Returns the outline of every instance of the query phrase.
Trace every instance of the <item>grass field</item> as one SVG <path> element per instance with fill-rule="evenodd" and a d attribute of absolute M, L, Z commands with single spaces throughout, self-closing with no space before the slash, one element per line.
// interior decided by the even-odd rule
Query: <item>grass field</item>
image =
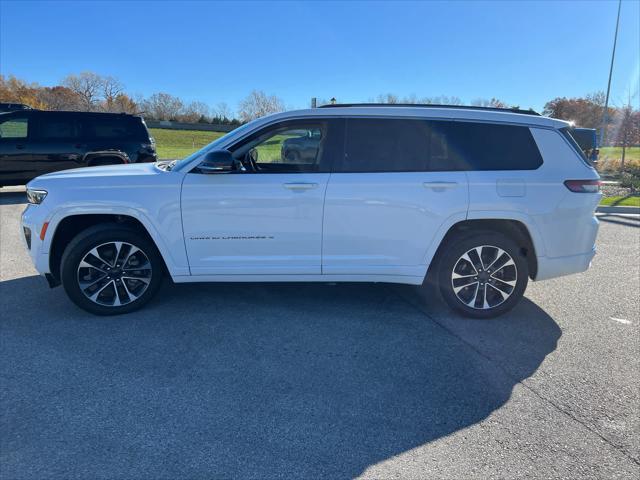
<path fill-rule="evenodd" d="M 640 207 L 640 196 L 632 196 L 626 197 L 615 196 L 611 197 L 607 197 L 602 199 L 599 205 L 606 205 L 627 206 Z"/>
<path fill-rule="evenodd" d="M 222 132 L 200 131 L 190 130 L 149 129 L 151 134 L 155 139 L 159 159 L 180 159 L 185 157 L 205 146 L 226 133 Z M 257 148 L 259 156 L 261 162 L 276 162 L 280 160 L 281 148 L 282 143 L 286 137 L 279 135 L 266 142 Z"/>
<path fill-rule="evenodd" d="M 619 170 L 622 153 L 622 147 L 604 147 L 600 149 L 598 165 L 598 170 L 604 172 L 615 171 Z M 626 149 L 625 160 L 625 165 L 640 168 L 640 147 L 629 147 Z"/>
<path fill-rule="evenodd" d="M 183 158 L 205 146 L 226 133 L 222 132 L 203 131 L 189 130 L 152 129 L 149 131 L 155 139 L 159 159 L 179 159 Z"/>

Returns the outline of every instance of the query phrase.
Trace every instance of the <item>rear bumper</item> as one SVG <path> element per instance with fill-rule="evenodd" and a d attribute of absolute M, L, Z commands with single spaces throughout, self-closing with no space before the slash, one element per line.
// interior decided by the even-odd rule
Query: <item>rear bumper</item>
<path fill-rule="evenodd" d="M 538 269 L 535 281 L 545 280 L 562 276 L 586 271 L 590 266 L 592 260 L 596 253 L 595 245 L 591 251 L 584 254 L 560 257 L 553 258 L 541 257 L 537 257 Z"/>

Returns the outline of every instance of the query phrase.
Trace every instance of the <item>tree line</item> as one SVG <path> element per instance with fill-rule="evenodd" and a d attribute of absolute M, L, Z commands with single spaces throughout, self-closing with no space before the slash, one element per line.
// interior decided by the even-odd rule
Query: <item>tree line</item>
<path fill-rule="evenodd" d="M 186 102 L 178 97 L 165 92 L 154 93 L 147 97 L 140 96 L 134 97 L 127 93 L 123 84 L 115 77 L 99 75 L 93 72 L 84 72 L 66 76 L 59 85 L 48 87 L 26 82 L 11 75 L 7 77 L 0 75 L 0 102 L 23 103 L 35 108 L 49 110 L 91 111 L 139 114 L 149 120 L 164 120 L 193 123 L 208 123 L 238 125 L 265 115 L 286 110 L 284 100 L 274 95 L 268 95 L 256 89 L 239 102 L 236 113 L 224 101 L 212 106 L 199 101 Z M 581 97 L 556 97 L 545 104 L 542 114 L 555 118 L 573 121 L 576 126 L 600 129 L 603 119 L 605 99 L 604 93 L 597 92 Z M 640 145 L 640 111 L 633 103 L 634 98 L 630 94 L 627 102 L 620 106 L 613 105 L 608 107 L 605 138 L 607 145 L 627 146 Z M 415 95 L 401 97 L 392 93 L 386 93 L 368 101 L 374 103 L 464 105 L 463 100 L 455 96 L 419 97 Z M 499 98 L 481 99 L 471 100 L 470 105 L 475 106 L 505 108 L 510 106 Z M 319 99 L 319 106 L 336 100 Z"/>

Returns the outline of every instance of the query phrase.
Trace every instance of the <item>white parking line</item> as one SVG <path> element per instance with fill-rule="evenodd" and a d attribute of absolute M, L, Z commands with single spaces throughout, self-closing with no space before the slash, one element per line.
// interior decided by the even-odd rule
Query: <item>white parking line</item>
<path fill-rule="evenodd" d="M 610 317 L 610 319 L 618 322 L 624 324 L 630 324 L 633 323 L 629 320 L 614 317 Z"/>

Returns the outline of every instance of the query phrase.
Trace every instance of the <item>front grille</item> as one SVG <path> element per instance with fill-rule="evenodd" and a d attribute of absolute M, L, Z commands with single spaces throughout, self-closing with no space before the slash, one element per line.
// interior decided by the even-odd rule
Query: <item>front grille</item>
<path fill-rule="evenodd" d="M 23 227 L 24 234 L 28 249 L 31 249 L 31 231 L 29 228 L 25 227 Z"/>

